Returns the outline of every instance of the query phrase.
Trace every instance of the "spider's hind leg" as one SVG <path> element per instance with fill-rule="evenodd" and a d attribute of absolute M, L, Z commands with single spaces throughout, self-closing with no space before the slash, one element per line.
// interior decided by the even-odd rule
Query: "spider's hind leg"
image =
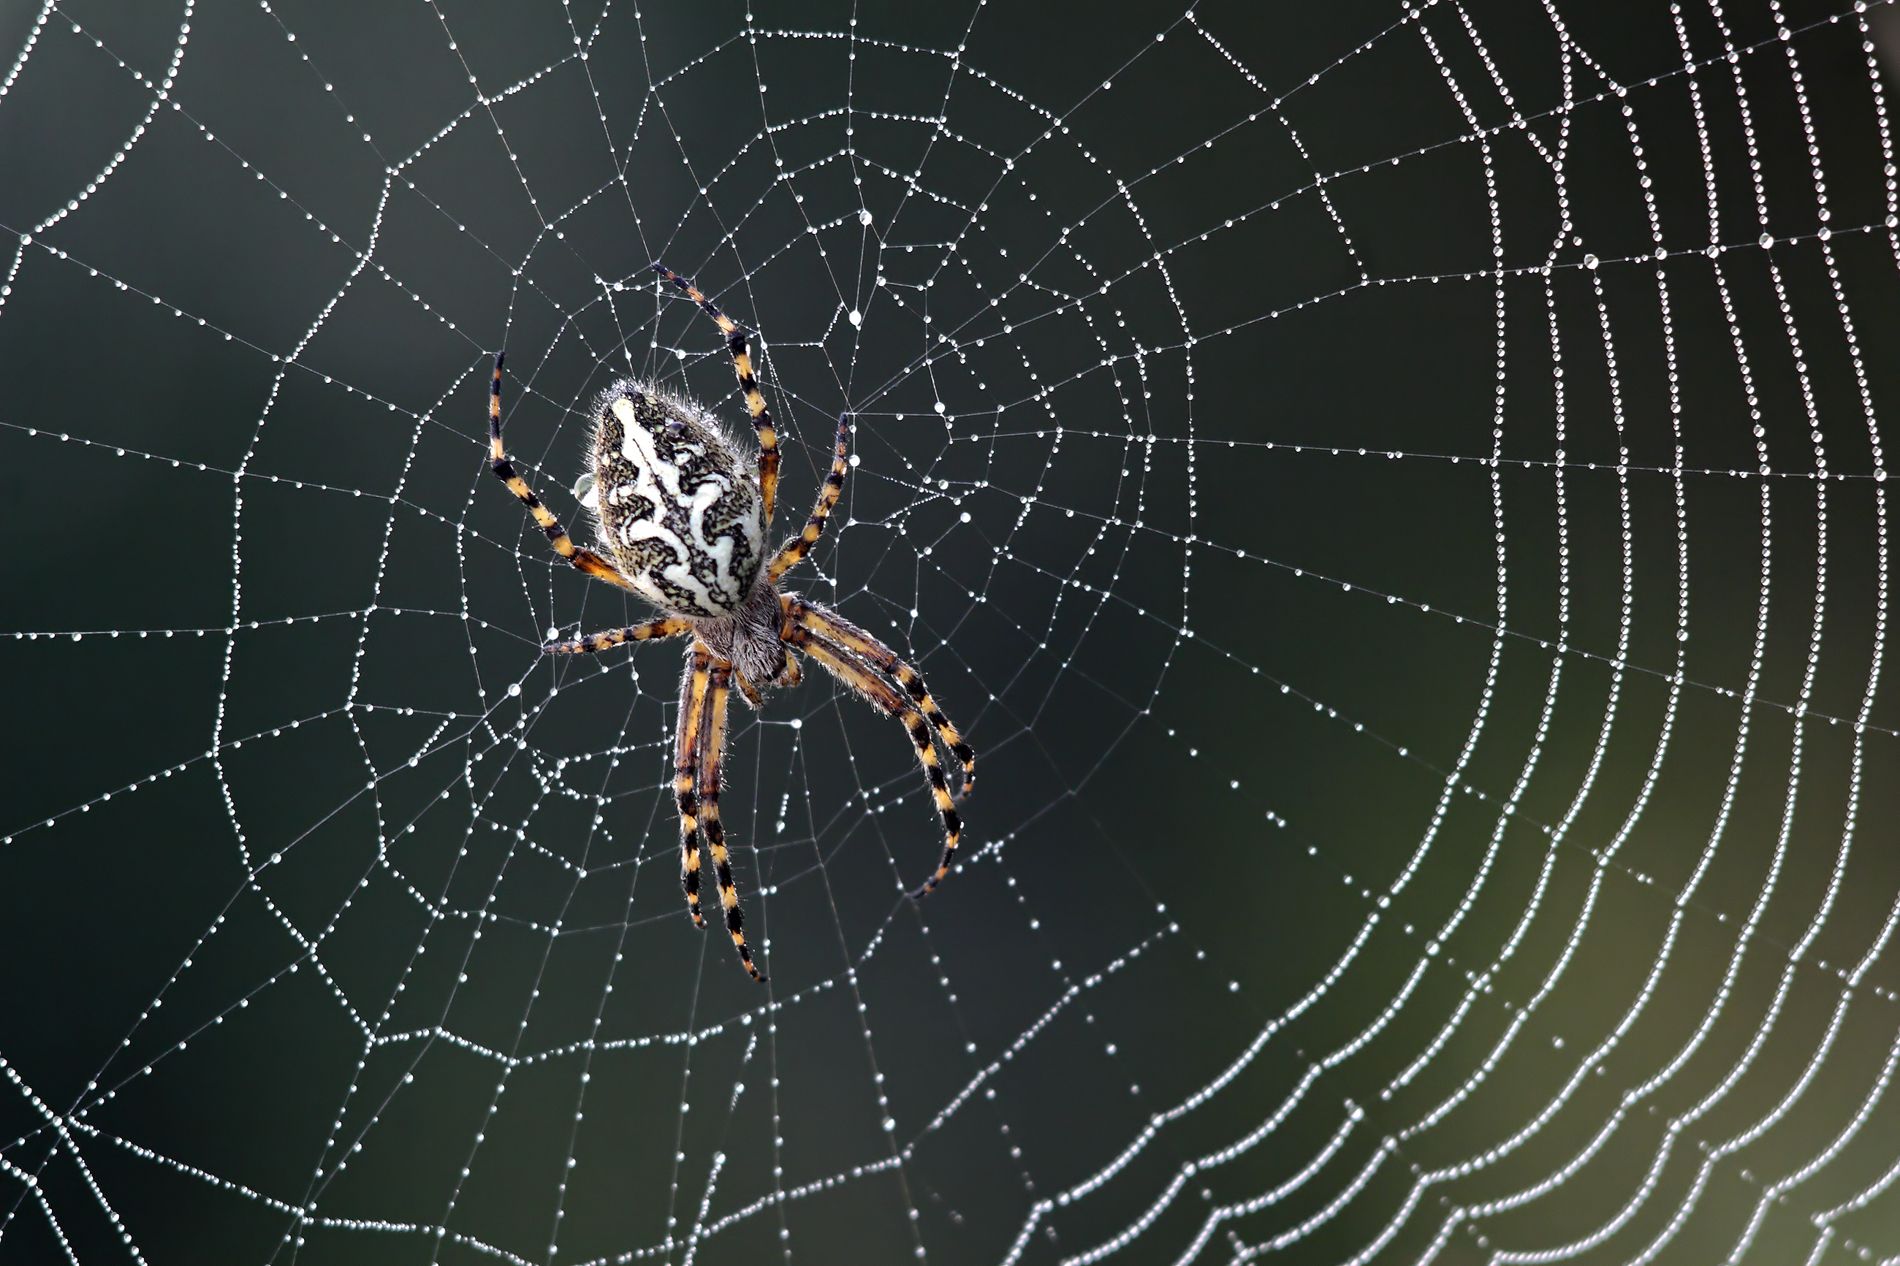
<path fill-rule="evenodd" d="M 743 930 L 743 915 L 733 878 L 718 806 L 729 689 L 734 667 L 725 661 L 715 661 L 710 668 L 710 691 L 706 705 L 707 715 L 701 761 L 701 823 L 713 862 L 727 929 L 746 971 L 756 982 L 765 980 L 755 963 Z"/>
<path fill-rule="evenodd" d="M 887 714 L 902 719 L 929 784 L 942 821 L 945 842 L 938 867 L 924 883 L 908 894 L 917 900 L 933 892 L 948 874 L 958 849 L 962 824 L 931 738 L 931 728 L 915 705 L 850 651 L 828 641 L 802 626 L 789 628 L 787 640 L 807 654 L 860 697 Z"/>
<path fill-rule="evenodd" d="M 893 678 L 901 685 L 963 768 L 963 783 L 955 798 L 960 801 L 973 791 L 975 753 L 946 716 L 932 695 L 920 673 L 880 640 L 828 609 L 789 595 L 781 596 L 781 605 L 788 619 L 862 658 Z"/>
<path fill-rule="evenodd" d="M 704 928 L 699 891 L 700 867 L 697 779 L 700 761 L 702 722 L 708 690 L 710 654 L 703 645 L 695 644 L 687 657 L 681 688 L 675 771 L 675 789 L 680 828 L 681 883 L 690 916 L 697 927 Z"/>

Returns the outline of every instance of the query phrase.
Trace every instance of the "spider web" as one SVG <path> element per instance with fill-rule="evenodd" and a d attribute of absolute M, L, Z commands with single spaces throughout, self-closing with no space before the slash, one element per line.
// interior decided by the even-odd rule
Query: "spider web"
<path fill-rule="evenodd" d="M 1895 708 L 1882 693 L 1889 609 L 1883 417 L 1900 391 L 1900 238 L 1891 81 L 1900 35 L 1887 4 L 1417 0 L 1410 4 L 778 6 L 109 5 L 44 2 L 0 11 L 0 435 L 13 477 L 4 652 L 12 703 L 0 838 L 0 1261 L 480 1262 L 1900 1261 Z M 940 844 L 905 735 L 816 674 L 735 721 L 724 806 L 765 987 L 684 917 L 668 786 L 678 646 L 556 661 L 538 643 L 647 614 L 562 566 L 484 467 L 484 371 L 506 344 L 509 445 L 529 481 L 572 526 L 588 401 L 610 379 L 636 372 L 743 417 L 717 332 L 647 272 L 656 258 L 691 276 L 749 328 L 786 453 L 780 526 L 796 525 L 823 472 L 833 417 L 855 411 L 855 469 L 823 545 L 795 580 L 922 667 L 983 765 L 958 873 L 926 904 L 904 900 Z"/>

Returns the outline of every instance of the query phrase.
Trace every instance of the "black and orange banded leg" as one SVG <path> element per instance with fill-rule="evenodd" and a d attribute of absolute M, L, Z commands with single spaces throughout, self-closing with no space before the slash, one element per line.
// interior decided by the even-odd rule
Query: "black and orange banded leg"
<path fill-rule="evenodd" d="M 692 621 L 679 617 L 664 617 L 642 624 L 580 636 L 575 638 L 545 642 L 541 648 L 544 653 L 563 654 L 599 653 L 630 642 L 674 637 L 692 631 Z"/>
<path fill-rule="evenodd" d="M 888 715 L 900 717 L 907 728 L 941 816 L 946 841 L 937 869 L 923 884 L 908 894 L 918 900 L 932 892 L 945 878 L 957 852 L 962 825 L 931 738 L 930 726 L 915 706 L 869 666 L 848 652 L 802 627 L 794 627 L 790 640 L 849 688 Z"/>
<path fill-rule="evenodd" d="M 652 269 L 679 288 L 715 323 L 726 338 L 744 400 L 760 445 L 757 468 L 765 524 L 769 527 L 774 513 L 780 458 L 775 426 L 766 402 L 758 387 L 749 351 L 746 329 L 726 315 L 691 282 L 661 263 L 654 262 Z"/>
<path fill-rule="evenodd" d="M 774 583 L 808 554 L 822 535 L 830 513 L 840 498 L 849 467 L 851 415 L 847 413 L 839 416 L 834 442 L 834 459 L 806 524 L 799 535 L 786 543 L 768 565 L 767 576 Z"/>
<path fill-rule="evenodd" d="M 727 929 L 746 971 L 757 982 L 765 979 L 755 964 L 743 930 L 743 916 L 733 879 L 718 806 L 729 691 L 733 670 L 731 663 L 716 660 L 711 666 L 707 716 L 701 759 L 700 801 L 701 824 L 713 862 Z"/>
<path fill-rule="evenodd" d="M 632 590 L 631 583 L 605 560 L 591 550 L 576 546 L 559 520 L 545 507 L 512 465 L 502 440 L 501 389 L 504 353 L 498 352 L 495 357 L 491 380 L 489 411 L 490 466 L 493 472 L 528 510 L 557 553 L 576 568 L 589 575 L 627 589 Z"/>
<path fill-rule="evenodd" d="M 700 907 L 699 884 L 701 860 L 698 846 L 699 808 L 696 792 L 696 780 L 700 762 L 702 724 L 708 692 L 710 653 L 703 645 L 696 643 L 687 658 L 687 665 L 682 680 L 675 766 L 675 789 L 680 827 L 681 882 L 690 916 L 697 927 L 705 927 Z"/>
<path fill-rule="evenodd" d="M 964 769 L 959 799 L 970 794 L 974 784 L 974 751 L 944 714 L 918 671 L 877 638 L 826 608 L 787 596 L 781 596 L 781 606 L 790 618 L 829 641 L 853 652 L 896 680 L 905 690 Z"/>

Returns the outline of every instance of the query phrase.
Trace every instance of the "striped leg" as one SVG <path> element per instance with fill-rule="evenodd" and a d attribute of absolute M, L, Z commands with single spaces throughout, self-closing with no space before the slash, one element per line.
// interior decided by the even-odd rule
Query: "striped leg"
<path fill-rule="evenodd" d="M 495 358 L 491 381 L 489 412 L 490 465 L 493 472 L 528 510 L 557 553 L 582 572 L 625 589 L 632 589 L 630 582 L 594 551 L 575 545 L 560 522 L 541 502 L 514 469 L 503 444 L 501 413 L 501 388 L 504 353 L 498 352 Z"/>
<path fill-rule="evenodd" d="M 774 583 L 808 554 L 822 534 L 828 517 L 841 495 L 849 465 L 851 414 L 841 414 L 838 420 L 834 444 L 834 460 L 824 482 L 813 510 L 799 536 L 787 542 L 768 565 L 767 576 Z"/>
<path fill-rule="evenodd" d="M 577 638 L 545 642 L 541 648 L 544 653 L 572 654 L 583 653 L 599 653 L 630 642 L 679 636 L 692 630 L 692 621 L 678 617 L 665 617 L 643 624 L 581 636 Z"/>
<path fill-rule="evenodd" d="M 746 330 L 726 315 L 689 280 L 656 261 L 651 267 L 687 295 L 718 327 L 725 336 L 746 406 L 751 417 L 760 448 L 757 464 L 759 486 L 763 503 L 764 522 L 769 527 L 774 513 L 780 458 L 775 426 L 768 407 L 758 387 L 748 348 Z"/>
<path fill-rule="evenodd" d="M 880 640 L 826 608 L 789 596 L 781 596 L 781 606 L 789 617 L 827 640 L 852 652 L 894 678 L 903 687 L 962 766 L 963 782 L 957 798 L 961 799 L 973 790 L 975 753 L 943 713 L 920 674 Z"/>
<path fill-rule="evenodd" d="M 681 688 L 675 771 L 675 789 L 680 823 L 681 881 L 690 916 L 697 927 L 705 927 L 700 909 L 699 884 L 701 859 L 698 847 L 698 805 L 695 784 L 700 762 L 700 734 L 708 690 L 710 654 L 703 645 L 696 643 L 688 657 Z"/>
<path fill-rule="evenodd" d="M 872 669 L 849 652 L 827 642 L 803 627 L 794 627 L 789 640 L 866 701 L 891 716 L 900 717 L 907 728 L 941 816 L 946 840 L 938 868 L 927 881 L 908 895 L 918 900 L 935 890 L 947 874 L 957 850 L 962 825 L 940 766 L 927 722 L 915 706 Z"/>
<path fill-rule="evenodd" d="M 754 962 L 743 931 L 743 915 L 731 872 L 730 863 L 718 807 L 729 690 L 733 669 L 730 663 L 715 660 L 711 669 L 705 738 L 701 755 L 701 822 L 713 862 L 727 929 L 746 971 L 756 982 L 764 979 Z"/>

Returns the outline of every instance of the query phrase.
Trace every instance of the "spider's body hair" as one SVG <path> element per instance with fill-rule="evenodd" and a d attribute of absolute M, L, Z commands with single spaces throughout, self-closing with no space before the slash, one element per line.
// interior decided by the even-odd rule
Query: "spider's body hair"
<path fill-rule="evenodd" d="M 764 522 L 758 485 L 717 424 L 701 407 L 649 383 L 627 378 L 613 384 L 597 398 L 590 458 L 594 480 L 592 497 L 602 546 L 634 591 L 664 610 L 699 621 L 738 619 L 753 602 L 764 562 Z"/>
<path fill-rule="evenodd" d="M 716 620 L 695 622 L 694 633 L 716 658 L 730 663 L 740 677 L 757 688 L 765 688 L 779 683 L 788 668 L 788 660 L 781 634 L 783 618 L 780 596 L 773 584 L 761 581 L 745 604 L 731 616 Z M 749 704 L 754 702 L 750 694 L 744 694 Z"/>

